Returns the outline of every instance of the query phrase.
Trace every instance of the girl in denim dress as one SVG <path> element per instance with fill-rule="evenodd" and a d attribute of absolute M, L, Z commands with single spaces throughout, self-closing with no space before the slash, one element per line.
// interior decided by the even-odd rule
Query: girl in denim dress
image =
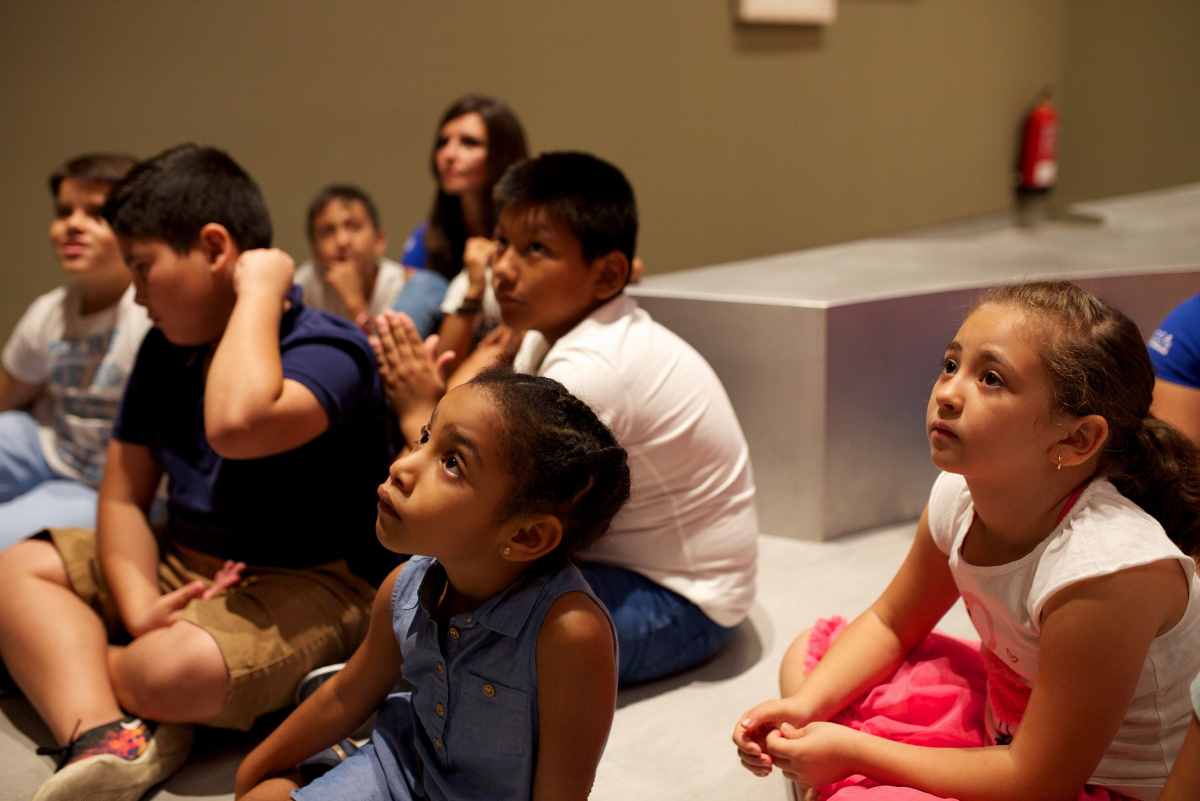
<path fill-rule="evenodd" d="M 415 446 L 393 463 L 388 481 L 380 486 L 377 536 L 388 549 L 416 555 L 390 574 L 378 591 L 366 640 L 341 672 L 322 686 L 241 764 L 236 781 L 237 798 L 317 800 L 350 799 L 586 799 L 612 722 L 616 693 L 616 646 L 611 620 L 568 556 L 601 535 L 629 494 L 627 455 L 592 411 L 553 380 L 499 370 L 487 372 L 444 396 Z M 370 741 L 330 772 L 303 788 L 293 766 L 346 737 L 374 711 L 380 712 Z M 391 692 L 400 677 L 412 686 L 408 692 Z"/>

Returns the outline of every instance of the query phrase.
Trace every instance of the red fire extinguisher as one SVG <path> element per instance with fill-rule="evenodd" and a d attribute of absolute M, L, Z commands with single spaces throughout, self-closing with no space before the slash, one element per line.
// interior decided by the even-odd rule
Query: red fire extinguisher
<path fill-rule="evenodd" d="M 1058 115 L 1050 101 L 1050 89 L 1045 89 L 1026 118 L 1023 130 L 1018 168 L 1018 190 L 1022 192 L 1037 193 L 1049 191 L 1057 181 L 1057 158 Z"/>

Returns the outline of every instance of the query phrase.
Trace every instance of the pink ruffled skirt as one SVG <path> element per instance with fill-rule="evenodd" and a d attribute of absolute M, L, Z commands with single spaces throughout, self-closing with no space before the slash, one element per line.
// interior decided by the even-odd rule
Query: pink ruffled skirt
<path fill-rule="evenodd" d="M 989 673 L 979 645 L 935 632 L 911 652 L 892 677 L 876 686 L 834 718 L 834 722 L 898 742 L 931 747 L 981 747 L 989 744 L 984 722 Z M 955 801 L 910 788 L 880 785 L 859 774 L 817 789 L 817 797 L 822 801 Z M 842 617 L 821 619 L 811 628 L 805 667 L 810 672 L 847 624 Z M 1098 786 L 1088 786 L 1079 794 L 1079 801 L 1127 801 L 1127 797 Z"/>

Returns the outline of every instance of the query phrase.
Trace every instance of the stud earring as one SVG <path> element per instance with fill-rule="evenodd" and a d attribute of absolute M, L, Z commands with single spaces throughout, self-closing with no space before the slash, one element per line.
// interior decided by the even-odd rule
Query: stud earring
<path fill-rule="evenodd" d="M 1057 456 L 1057 463 L 1056 470 L 1061 471 L 1063 465 L 1062 462 L 1062 457 L 1060 452 Z"/>
<path fill-rule="evenodd" d="M 511 554 L 511 547 L 507 545 L 503 547 L 502 555 L 505 557 L 509 557 Z"/>

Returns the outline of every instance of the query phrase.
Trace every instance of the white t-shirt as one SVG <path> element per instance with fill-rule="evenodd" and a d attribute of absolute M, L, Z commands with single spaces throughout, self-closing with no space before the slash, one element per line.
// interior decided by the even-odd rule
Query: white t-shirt
<path fill-rule="evenodd" d="M 303 264 L 296 269 L 294 280 L 303 289 L 303 301 L 306 306 L 350 319 L 350 313 L 337 292 L 325 282 L 316 264 L 310 261 Z M 405 268 L 397 262 L 383 257 L 379 262 L 375 283 L 368 305 L 368 314 L 372 316 L 380 314 L 389 309 L 402 290 L 406 279 Z"/>
<path fill-rule="evenodd" d="M 112 307 L 84 316 L 80 314 L 80 299 L 77 292 L 63 286 L 37 298 L 23 315 L 3 350 L 3 368 L 19 381 L 44 387 L 35 403 L 34 414 L 39 423 L 42 446 L 47 463 L 58 474 L 98 486 L 103 470 L 105 452 L 124 388 L 142 340 L 151 325 L 145 310 L 135 303 L 132 285 Z"/>
<path fill-rule="evenodd" d="M 616 565 L 641 574 L 692 601 L 718 624 L 731 627 L 745 618 L 754 600 L 758 525 L 754 501 L 755 490 L 747 444 L 726 392 L 710 366 L 689 344 L 655 321 L 623 293 L 591 314 L 546 350 L 546 340 L 535 331 L 523 338 L 514 369 L 553 378 L 593 408 L 628 453 L 631 476 L 631 497 L 613 521 L 611 530 L 579 556 L 585 559 Z"/>
<path fill-rule="evenodd" d="M 501 311 L 492 286 L 492 274 L 490 266 L 485 272 L 485 289 L 482 301 L 482 311 L 474 326 L 477 333 L 493 328 L 501 323 Z M 453 314 L 464 300 L 469 287 L 469 276 L 465 267 L 449 284 L 441 306 L 442 314 Z"/>
<path fill-rule="evenodd" d="M 1059 591 L 1078 582 L 1163 560 L 1177 560 L 1190 584 L 1189 602 L 1181 622 L 1152 641 L 1134 696 L 1118 731 L 1088 783 L 1109 787 L 1137 799 L 1157 799 L 1180 748 L 1192 715 L 1188 685 L 1200 670 L 1200 583 L 1194 562 L 1173 544 L 1159 523 L 1103 479 L 1092 480 L 1054 531 L 1029 554 L 1013 562 L 996 566 L 974 566 L 961 557 L 962 544 L 974 518 L 974 508 L 964 477 L 943 472 L 933 485 L 928 506 L 928 518 L 932 536 L 939 549 L 948 555 L 950 569 L 984 646 L 1000 658 L 1032 688 L 1038 669 L 1041 615 L 1048 601 Z"/>

